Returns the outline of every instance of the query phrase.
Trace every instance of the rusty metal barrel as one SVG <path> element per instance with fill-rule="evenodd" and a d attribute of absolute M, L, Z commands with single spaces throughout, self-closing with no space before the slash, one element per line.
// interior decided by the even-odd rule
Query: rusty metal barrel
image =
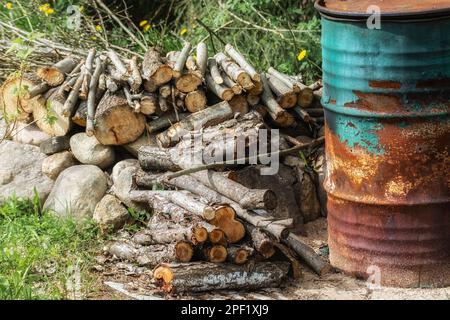
<path fill-rule="evenodd" d="M 442 0 L 401 0 L 393 1 L 371 0 L 323 0 L 315 3 L 322 16 L 323 80 L 324 87 L 322 100 L 325 110 L 325 126 L 327 169 L 324 185 L 328 195 L 328 220 L 330 259 L 332 265 L 348 274 L 387 286 L 404 287 L 440 287 L 450 285 L 450 159 L 449 155 L 450 133 L 449 107 L 450 103 L 450 2 Z M 376 15 L 368 15 L 368 9 Z"/>

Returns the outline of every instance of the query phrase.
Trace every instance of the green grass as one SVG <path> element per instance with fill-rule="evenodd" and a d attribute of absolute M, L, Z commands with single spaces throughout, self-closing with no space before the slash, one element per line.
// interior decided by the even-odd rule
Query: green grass
<path fill-rule="evenodd" d="M 91 220 L 78 224 L 72 220 L 62 220 L 47 212 L 40 213 L 38 200 L 28 200 L 12 198 L 0 205 L 0 299 L 52 299 L 83 298 L 87 293 L 92 291 L 93 278 L 88 271 L 93 261 L 93 256 L 101 243 L 96 226 Z M 79 274 L 80 290 L 72 289 L 77 287 L 77 274 Z M 80 271 L 74 273 L 74 269 Z"/>

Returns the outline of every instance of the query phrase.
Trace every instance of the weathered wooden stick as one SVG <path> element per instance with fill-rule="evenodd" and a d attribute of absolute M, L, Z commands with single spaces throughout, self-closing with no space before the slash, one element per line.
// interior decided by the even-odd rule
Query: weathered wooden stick
<path fill-rule="evenodd" d="M 273 256 L 275 253 L 274 245 L 272 239 L 259 228 L 252 226 L 254 225 L 246 224 L 246 228 L 251 237 L 253 246 L 257 252 L 259 252 L 263 257 L 267 259 Z"/>
<path fill-rule="evenodd" d="M 198 69 L 199 70 L 202 77 L 204 79 L 207 67 L 208 56 L 207 58 L 207 47 L 205 43 L 200 41 L 197 45 L 197 59 L 196 61 Z"/>
<path fill-rule="evenodd" d="M 137 56 L 133 56 L 130 61 L 129 63 L 130 73 L 129 71 L 130 76 L 128 79 L 128 83 L 130 86 L 131 91 L 135 93 L 138 92 L 142 83 L 142 78 L 139 69 L 138 65 Z"/>
<path fill-rule="evenodd" d="M 194 71 L 198 70 L 198 68 L 195 59 L 192 55 L 190 55 L 187 57 L 186 64 L 186 69 L 190 71 Z"/>
<path fill-rule="evenodd" d="M 115 76 L 120 79 L 124 81 L 128 80 L 128 75 L 127 68 L 118 55 L 114 50 L 110 49 L 106 52 L 111 62 L 114 65 L 115 69 Z"/>
<path fill-rule="evenodd" d="M 295 251 L 315 272 L 319 275 L 324 275 L 332 270 L 330 264 L 325 261 L 315 253 L 313 249 L 303 242 L 299 237 L 292 233 L 289 233 L 288 237 L 282 241 L 285 243 Z"/>
<path fill-rule="evenodd" d="M 260 82 L 260 76 L 256 71 L 253 66 L 250 65 L 241 54 L 236 51 L 229 43 L 225 47 L 225 52 L 235 61 L 236 61 L 239 66 L 248 73 L 253 81 Z"/>
<path fill-rule="evenodd" d="M 273 96 L 267 79 L 263 73 L 261 76 L 261 81 L 264 89 L 261 97 L 265 107 L 266 107 L 268 112 L 273 120 L 279 125 L 284 127 L 291 126 L 295 122 L 294 118 L 279 105 Z"/>
<path fill-rule="evenodd" d="M 289 78 L 290 77 L 278 71 L 272 67 L 269 67 L 268 72 L 269 75 L 276 78 L 285 84 L 285 85 L 296 93 L 300 93 L 301 90 L 299 86 Z"/>
<path fill-rule="evenodd" d="M 70 73 L 74 69 L 78 63 L 73 57 L 66 57 L 66 58 L 49 67 L 41 67 L 36 71 L 36 75 L 50 86 L 55 87 L 53 86 L 58 86 L 64 82 L 66 74 Z"/>
<path fill-rule="evenodd" d="M 182 73 L 188 56 L 191 48 L 191 44 L 189 42 L 185 42 L 183 47 L 177 59 L 173 69 L 173 75 L 176 79 L 180 77 Z"/>
<path fill-rule="evenodd" d="M 159 108 L 162 112 L 166 112 L 169 111 L 169 105 L 166 98 L 161 95 L 159 95 L 158 98 L 158 102 Z"/>
<path fill-rule="evenodd" d="M 93 65 L 95 57 L 96 51 L 95 47 L 89 50 L 85 63 L 85 74 L 82 85 L 80 89 L 79 99 L 86 100 L 88 96 L 88 92 L 91 79 L 93 71 Z"/>
<path fill-rule="evenodd" d="M 85 75 L 85 69 L 83 66 L 77 79 L 65 102 L 64 103 L 62 111 L 62 114 L 67 117 L 70 117 L 74 111 L 75 106 L 78 100 L 80 89 L 82 85 Z"/>
<path fill-rule="evenodd" d="M 275 242 L 274 245 L 291 263 L 292 269 L 292 275 L 294 279 L 300 279 L 302 276 L 301 266 L 299 261 L 297 260 L 297 256 L 293 250 L 285 245 L 279 242 Z"/>
<path fill-rule="evenodd" d="M 299 106 L 294 108 L 295 113 L 305 122 L 311 124 L 315 124 L 314 120 L 313 119 L 308 113 L 308 112 L 304 110 L 300 107 Z"/>
<path fill-rule="evenodd" d="M 208 89 L 212 92 L 218 97 L 222 100 L 226 101 L 230 101 L 233 98 L 234 94 L 233 90 L 222 85 L 216 83 L 210 75 L 206 75 L 205 79 Z"/>
<path fill-rule="evenodd" d="M 89 90 L 87 102 L 87 113 L 86 134 L 91 137 L 94 133 L 94 120 L 96 104 L 97 92 L 97 88 L 100 76 L 103 71 L 103 63 L 99 56 L 96 59 L 96 65 L 95 70 L 91 78 L 89 86 Z"/>
<path fill-rule="evenodd" d="M 297 95 L 291 88 L 286 85 L 276 77 L 265 75 L 268 80 L 269 87 L 270 87 L 277 97 L 277 101 L 281 107 L 285 109 L 288 108 L 294 108 L 297 103 Z"/>
<path fill-rule="evenodd" d="M 111 76 L 106 76 L 106 84 L 108 91 L 110 91 L 112 93 L 116 92 L 119 88 L 119 86 L 117 82 L 113 79 L 112 80 Z"/>
<path fill-rule="evenodd" d="M 180 140 L 188 131 L 197 130 L 220 123 L 233 117 L 233 112 L 230 106 L 227 102 L 222 102 L 215 105 L 190 115 L 188 117 L 173 125 L 166 131 L 158 134 L 157 139 L 160 145 L 165 148 L 172 146 L 180 141 Z"/>
<path fill-rule="evenodd" d="M 50 88 L 50 87 L 45 81 L 34 86 L 29 89 L 28 93 L 26 96 L 27 99 L 31 99 L 35 97 L 40 94 L 47 92 Z"/>
<path fill-rule="evenodd" d="M 231 264 L 216 264 L 212 263 L 198 262 L 199 263 L 179 264 L 161 264 L 155 269 L 153 274 L 158 286 L 163 290 L 168 293 L 197 292 L 226 289 L 231 290 L 249 290 L 273 287 L 278 287 L 285 278 L 289 270 L 289 263 L 283 262 L 266 262 L 256 263 L 250 270 L 244 266 L 240 266 Z"/>
<path fill-rule="evenodd" d="M 312 84 L 308 86 L 311 90 L 316 91 L 322 88 L 322 80 L 318 79 L 320 80 L 318 80 Z"/>
<path fill-rule="evenodd" d="M 224 81 L 218 68 L 217 61 L 216 62 L 215 58 L 208 58 L 208 68 L 210 72 L 211 77 L 215 83 L 219 85 L 223 84 Z"/>
<path fill-rule="evenodd" d="M 215 55 L 216 62 L 223 67 L 221 68 L 229 75 L 231 79 L 235 81 L 239 84 L 246 90 L 250 90 L 255 86 L 253 83 L 251 78 L 247 72 L 230 59 L 229 59 L 222 53 L 220 52 Z"/>

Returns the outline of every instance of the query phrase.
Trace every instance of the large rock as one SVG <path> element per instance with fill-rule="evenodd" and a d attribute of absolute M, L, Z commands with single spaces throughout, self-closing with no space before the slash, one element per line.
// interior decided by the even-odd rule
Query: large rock
<path fill-rule="evenodd" d="M 68 168 L 77 164 L 77 162 L 73 156 L 70 151 L 64 151 L 52 155 L 44 159 L 42 166 L 42 172 L 48 177 L 53 180 L 57 180 L 56 179 L 62 171 Z"/>
<path fill-rule="evenodd" d="M 37 146 L 40 146 L 42 142 L 43 142 L 51 137 L 48 134 L 42 131 L 38 128 L 36 124 L 28 124 L 17 122 L 13 131 L 11 134 L 13 141 L 18 142 L 24 144 L 29 144 Z"/>
<path fill-rule="evenodd" d="M 107 179 L 102 170 L 95 166 L 91 165 L 77 165 L 64 170 L 58 177 L 56 181 L 53 189 L 44 205 L 44 209 L 49 209 L 53 211 L 58 215 L 62 217 L 73 217 L 77 220 L 81 220 L 92 217 L 97 204 L 105 194 L 107 187 Z"/>
<path fill-rule="evenodd" d="M 127 209 L 122 204 L 119 199 L 112 195 L 106 194 L 97 205 L 94 212 L 93 218 L 100 226 L 101 230 L 116 230 L 120 228 L 127 222 L 130 217 Z"/>
<path fill-rule="evenodd" d="M 137 187 L 134 182 L 133 176 L 137 169 L 137 167 L 131 165 L 124 168 L 120 170 L 119 174 L 114 177 L 113 184 L 111 190 L 118 199 L 128 207 L 136 210 L 141 211 L 148 210 L 148 206 L 142 203 L 135 202 L 130 199 L 130 191 L 137 189 Z"/>
<path fill-rule="evenodd" d="M 51 155 L 60 152 L 68 150 L 70 147 L 69 138 L 66 136 L 58 136 L 50 138 L 40 144 L 40 151 L 45 154 L 47 155 Z"/>
<path fill-rule="evenodd" d="M 0 145 L 0 201 L 14 194 L 18 197 L 31 198 L 34 196 L 34 188 L 38 193 L 42 204 L 49 194 L 53 185 L 53 181 L 44 175 L 41 170 L 42 163 L 45 156 L 39 152 L 39 148 L 35 146 L 8 141 L 3 141 Z"/>
<path fill-rule="evenodd" d="M 140 168 L 139 161 L 136 159 L 127 159 L 116 163 L 113 168 L 112 170 L 111 177 L 113 184 L 114 182 L 118 181 L 119 175 L 125 168 L 130 167 L 137 168 L 135 169 Z"/>
<path fill-rule="evenodd" d="M 101 168 L 106 168 L 111 165 L 114 161 L 115 157 L 114 149 L 112 147 L 103 145 L 93 136 L 89 137 L 86 133 L 79 133 L 74 135 L 70 139 L 70 145 L 72 152 L 77 160 L 84 164 L 87 164 L 99 166 Z"/>

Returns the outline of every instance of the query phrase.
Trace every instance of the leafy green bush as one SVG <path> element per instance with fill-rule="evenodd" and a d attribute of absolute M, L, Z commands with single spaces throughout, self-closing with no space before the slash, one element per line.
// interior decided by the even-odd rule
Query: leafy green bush
<path fill-rule="evenodd" d="M 0 299 L 58 299 L 74 297 L 74 293 L 82 295 L 88 290 L 92 280 L 87 272 L 88 267 L 90 266 L 93 253 L 98 249 L 100 243 L 96 226 L 90 221 L 80 224 L 72 220 L 62 220 L 47 212 L 39 213 L 39 199 L 31 200 L 12 198 L 0 205 Z M 77 284 L 76 274 L 73 270 L 78 270 L 81 282 L 80 292 L 75 292 Z"/>

